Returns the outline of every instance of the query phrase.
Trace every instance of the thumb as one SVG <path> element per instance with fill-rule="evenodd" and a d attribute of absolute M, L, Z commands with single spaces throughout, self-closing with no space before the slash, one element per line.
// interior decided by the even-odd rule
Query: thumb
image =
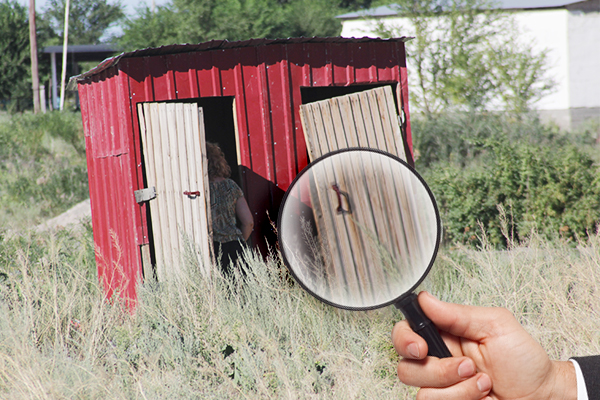
<path fill-rule="evenodd" d="M 418 294 L 419 304 L 424 312 L 440 330 L 445 331 L 455 336 L 469 339 L 475 341 L 481 341 L 493 334 L 497 334 L 501 333 L 496 331 L 499 327 L 512 325 L 510 320 L 514 320 L 512 314 L 506 309 L 486 307 L 479 307 L 449 303 L 441 301 L 425 291 Z"/>

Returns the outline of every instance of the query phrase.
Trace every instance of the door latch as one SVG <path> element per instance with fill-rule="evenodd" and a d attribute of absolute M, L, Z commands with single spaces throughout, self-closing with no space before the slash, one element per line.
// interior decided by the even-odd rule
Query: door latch
<path fill-rule="evenodd" d="M 140 204 L 144 202 L 149 201 L 153 199 L 157 196 L 155 187 L 150 187 L 148 188 L 142 189 L 134 191 L 135 198 L 137 203 Z"/>

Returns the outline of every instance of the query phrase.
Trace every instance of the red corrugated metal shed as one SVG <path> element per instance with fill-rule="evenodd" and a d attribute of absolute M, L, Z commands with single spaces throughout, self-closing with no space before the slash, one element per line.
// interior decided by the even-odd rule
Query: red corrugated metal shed
<path fill-rule="evenodd" d="M 275 239 L 269 219 L 275 219 L 284 192 L 298 172 L 309 163 L 299 115 L 300 104 L 323 99 L 383 84 L 392 85 L 396 91 L 399 111 L 406 116 L 404 133 L 409 152 L 412 153 L 408 106 L 408 93 L 405 58 L 404 38 L 392 39 L 298 38 L 277 40 L 255 39 L 241 42 L 213 41 L 196 45 L 174 45 L 125 53 L 105 61 L 92 70 L 75 78 L 79 90 L 86 143 L 92 215 L 98 272 L 108 297 L 118 291 L 121 296 L 136 301 L 136 284 L 142 277 L 142 249 L 151 241 L 146 204 L 137 204 L 133 192 L 145 187 L 142 149 L 136 104 L 142 102 L 173 101 L 196 101 L 210 107 L 214 99 L 232 99 L 235 105 L 233 119 L 239 148 L 235 150 L 240 168 L 237 178 L 245 192 L 249 205 L 255 216 L 255 229 L 251 239 L 253 244 L 264 252 Z"/>

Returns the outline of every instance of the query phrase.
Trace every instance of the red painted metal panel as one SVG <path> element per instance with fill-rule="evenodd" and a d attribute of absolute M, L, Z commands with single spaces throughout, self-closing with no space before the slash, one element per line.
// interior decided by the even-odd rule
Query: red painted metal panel
<path fill-rule="evenodd" d="M 304 44 L 286 44 L 288 67 L 288 77 L 291 93 L 291 106 L 293 109 L 293 119 L 294 139 L 297 161 L 297 171 L 301 171 L 308 163 L 307 149 L 300 117 L 299 112 L 302 102 L 301 91 L 301 87 L 311 86 L 310 71 L 310 66 L 305 59 Z"/>
<path fill-rule="evenodd" d="M 408 82 L 407 71 L 406 67 L 400 67 L 400 83 L 399 87 L 401 91 L 400 95 L 401 99 L 401 106 L 404 112 L 406 120 L 405 127 L 405 136 L 406 143 L 410 152 L 411 158 L 414 160 L 412 137 L 411 127 L 410 120 L 409 103 L 408 99 L 409 94 L 408 89 Z"/>
<path fill-rule="evenodd" d="M 199 52 L 192 55 L 194 65 L 197 72 L 197 78 L 199 89 L 199 93 L 201 97 L 215 96 L 219 96 L 221 92 L 220 88 L 221 86 L 218 70 L 215 66 L 212 59 L 213 55 L 212 51 L 206 52 Z"/>
<path fill-rule="evenodd" d="M 236 57 L 237 49 L 229 49 L 227 50 L 215 50 L 213 56 L 213 63 L 220 73 L 221 96 L 235 96 L 236 92 L 236 79 L 234 69 L 238 64 Z"/>
<path fill-rule="evenodd" d="M 331 44 L 331 57 L 333 76 L 333 81 L 334 85 L 345 86 L 353 84 L 355 82 L 354 77 L 354 68 L 352 64 L 352 54 L 347 44 L 339 44 Z"/>
<path fill-rule="evenodd" d="M 84 126 L 88 151 L 88 170 L 92 208 L 92 221 L 95 233 L 96 255 L 99 277 L 103 283 L 108 297 L 112 296 L 114 290 L 118 288 L 121 296 L 132 300 L 136 297 L 135 282 L 141 268 L 137 247 L 135 225 L 135 206 L 132 189 L 132 176 L 135 172 L 135 164 L 127 153 L 130 143 L 131 120 L 129 107 L 124 107 L 129 101 L 129 88 L 124 77 L 115 76 L 116 70 L 109 69 L 90 85 L 95 85 L 94 90 L 89 87 L 81 88 L 82 112 L 86 114 Z M 103 138 L 108 140 L 95 140 Z"/>
<path fill-rule="evenodd" d="M 188 53 L 182 53 L 178 54 L 170 55 L 168 64 L 173 71 L 174 81 L 175 79 L 176 95 L 177 99 L 199 98 L 197 77 L 196 72 L 192 66 L 192 55 Z"/>
<path fill-rule="evenodd" d="M 237 111 L 244 116 L 238 116 L 238 124 L 243 119 L 240 129 L 240 135 L 246 135 L 251 168 L 243 168 L 243 172 L 248 203 L 254 214 L 255 226 L 252 236 L 252 243 L 263 251 L 267 250 L 265 236 L 271 229 L 267 214 L 272 207 L 272 187 L 274 179 L 272 152 L 271 144 L 272 140 L 269 116 L 268 91 L 265 64 L 261 61 L 258 49 L 240 50 L 237 56 L 244 60 L 241 66 L 243 89 L 236 98 L 242 100 L 238 106 L 245 104 L 245 108 Z"/>
<path fill-rule="evenodd" d="M 149 58 L 147 60 L 152 78 L 154 97 L 154 101 L 163 101 L 176 99 L 175 87 L 173 75 L 173 71 L 169 70 L 168 61 L 167 62 L 169 56 L 162 56 Z"/>
<path fill-rule="evenodd" d="M 94 230 L 95 251 L 98 273 L 108 297 L 113 294 L 108 284 L 109 277 L 113 272 L 108 268 L 111 264 L 109 251 L 110 247 L 109 238 L 110 233 L 108 220 L 109 210 L 109 200 L 102 175 L 106 174 L 101 165 L 105 156 L 102 151 L 107 140 L 102 124 L 102 109 L 105 105 L 105 100 L 103 96 L 103 86 L 100 76 L 95 76 L 91 84 L 95 88 L 90 93 L 89 110 L 90 116 L 90 129 L 88 133 L 89 141 L 93 144 L 87 150 L 88 164 L 88 177 L 90 189 L 90 199 L 93 206 L 92 213 L 92 222 Z"/>
<path fill-rule="evenodd" d="M 246 104 L 246 117 L 247 131 L 249 142 L 249 146 L 252 162 L 252 169 L 254 173 L 267 180 L 273 180 L 273 173 L 270 162 L 271 155 L 269 154 L 271 137 L 268 116 L 267 88 L 265 66 L 263 63 L 259 63 L 256 52 L 254 52 L 250 65 L 243 68 L 244 80 L 244 92 Z M 253 77 L 250 79 L 245 78 L 249 75 Z"/>
<path fill-rule="evenodd" d="M 238 132 L 239 154 L 241 165 L 249 170 L 253 170 L 251 151 L 248 130 L 248 120 L 246 92 L 246 86 L 249 81 L 255 80 L 257 75 L 256 58 L 256 51 L 252 48 L 242 48 L 235 54 L 239 62 L 235 69 L 235 78 L 236 92 L 235 97 L 236 121 Z M 244 181 L 245 188 L 250 189 L 247 181 Z"/>
<path fill-rule="evenodd" d="M 131 151 L 134 153 L 134 160 L 135 164 L 133 168 L 135 176 L 135 185 L 133 190 L 141 189 L 145 187 L 143 171 L 143 162 L 141 150 L 140 136 L 137 109 L 137 103 L 145 101 L 146 97 L 144 79 L 139 72 L 143 70 L 143 59 L 140 58 L 136 59 L 127 59 L 121 66 L 121 75 L 126 78 L 126 83 L 122 83 L 128 85 L 129 103 L 124 105 L 128 110 L 130 115 L 126 117 L 130 119 L 130 131 L 123 133 L 132 137 L 133 142 Z M 149 244 L 147 212 L 145 203 L 141 205 L 136 205 L 136 227 L 138 232 L 137 239 L 138 245 Z"/>
<path fill-rule="evenodd" d="M 120 223 L 122 230 L 122 239 L 125 244 L 123 250 L 125 262 L 125 274 L 128 278 L 128 286 L 124 295 L 127 299 L 136 300 L 136 293 L 135 286 L 142 275 L 142 267 L 139 250 L 140 238 L 143 236 L 138 224 L 140 220 L 140 210 L 135 200 L 134 193 L 144 182 L 138 182 L 137 166 L 141 161 L 141 147 L 139 142 L 133 134 L 132 113 L 127 75 L 120 73 L 112 80 L 114 87 L 116 100 L 114 104 L 118 114 L 118 134 L 122 140 L 124 151 L 123 156 L 119 157 L 122 179 L 120 183 L 121 209 L 122 219 Z"/>
<path fill-rule="evenodd" d="M 272 140 L 275 184 L 280 190 L 286 190 L 297 173 L 297 165 L 294 139 L 293 112 L 291 100 L 289 80 L 289 69 L 284 46 L 265 46 L 261 51 L 260 57 L 265 60 L 268 86 L 270 115 L 271 119 Z"/>
<path fill-rule="evenodd" d="M 311 86 L 329 86 L 333 84 L 331 64 L 328 53 L 330 44 L 320 44 L 307 44 L 305 49 L 307 52 L 306 56 L 311 68 Z"/>
<path fill-rule="evenodd" d="M 376 69 L 375 73 L 379 82 L 390 82 L 394 80 L 393 73 L 394 66 L 398 66 L 398 61 L 396 57 L 396 53 L 395 49 L 390 49 L 389 44 L 383 42 L 371 43 L 375 56 L 375 60 L 374 66 Z"/>
<path fill-rule="evenodd" d="M 131 113 L 131 123 L 132 128 L 129 134 L 133 136 L 133 150 L 135 153 L 135 172 L 137 175 L 136 186 L 134 190 L 145 188 L 143 172 L 139 125 L 139 117 L 137 111 L 137 104 L 141 102 L 153 101 L 152 80 L 148 66 L 149 64 L 145 58 L 131 58 L 124 61 L 121 67 L 121 73 L 128 76 L 128 81 L 130 98 L 129 109 Z M 138 232 L 142 232 L 138 235 L 137 243 L 140 245 L 149 243 L 149 239 L 146 203 L 136 207 L 139 217 L 136 221 L 139 226 Z"/>
<path fill-rule="evenodd" d="M 356 82 L 362 84 L 368 84 L 377 82 L 376 71 L 374 68 L 374 60 L 371 43 L 355 43 L 351 45 L 353 52 L 353 56 Z"/>

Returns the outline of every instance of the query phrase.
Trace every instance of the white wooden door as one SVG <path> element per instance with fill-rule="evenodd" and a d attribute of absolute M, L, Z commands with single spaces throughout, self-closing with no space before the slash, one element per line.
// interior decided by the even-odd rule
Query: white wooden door
<path fill-rule="evenodd" d="M 138 103 L 138 110 L 147 182 L 148 187 L 156 187 L 156 198 L 150 201 L 150 211 L 156 260 L 156 272 L 159 280 L 167 279 L 180 270 L 184 262 L 183 254 L 194 254 L 203 267 L 205 273 L 209 272 L 212 259 L 212 240 L 210 214 L 210 202 L 203 116 L 203 111 L 196 104 L 176 103 Z"/>
<path fill-rule="evenodd" d="M 323 266 L 332 276 L 341 280 L 330 284 L 338 285 L 351 293 L 361 293 L 360 284 L 370 272 L 372 283 L 386 275 L 378 270 L 379 266 L 388 264 L 401 265 L 408 252 L 407 244 L 418 243 L 420 236 L 414 233 L 413 215 L 417 215 L 409 205 L 415 204 L 410 176 L 384 160 L 377 159 L 371 164 L 340 165 L 328 158 L 323 175 L 314 178 L 314 190 L 310 191 L 311 204 L 318 233 L 326 247 L 327 257 L 322 258 L 331 264 Z M 309 155 L 311 161 L 332 151 L 353 147 L 366 147 L 385 151 L 406 160 L 399 122 L 391 87 L 387 86 L 307 104 L 299 108 Z M 347 193 L 349 213 L 336 212 L 336 206 L 343 204 L 339 193 Z M 355 275 L 346 273 L 355 270 Z"/>
<path fill-rule="evenodd" d="M 310 158 L 311 161 L 331 151 L 351 147 L 367 147 L 382 150 L 406 160 L 403 141 L 391 86 L 385 86 L 352 94 L 306 104 L 300 106 L 300 114 Z"/>

